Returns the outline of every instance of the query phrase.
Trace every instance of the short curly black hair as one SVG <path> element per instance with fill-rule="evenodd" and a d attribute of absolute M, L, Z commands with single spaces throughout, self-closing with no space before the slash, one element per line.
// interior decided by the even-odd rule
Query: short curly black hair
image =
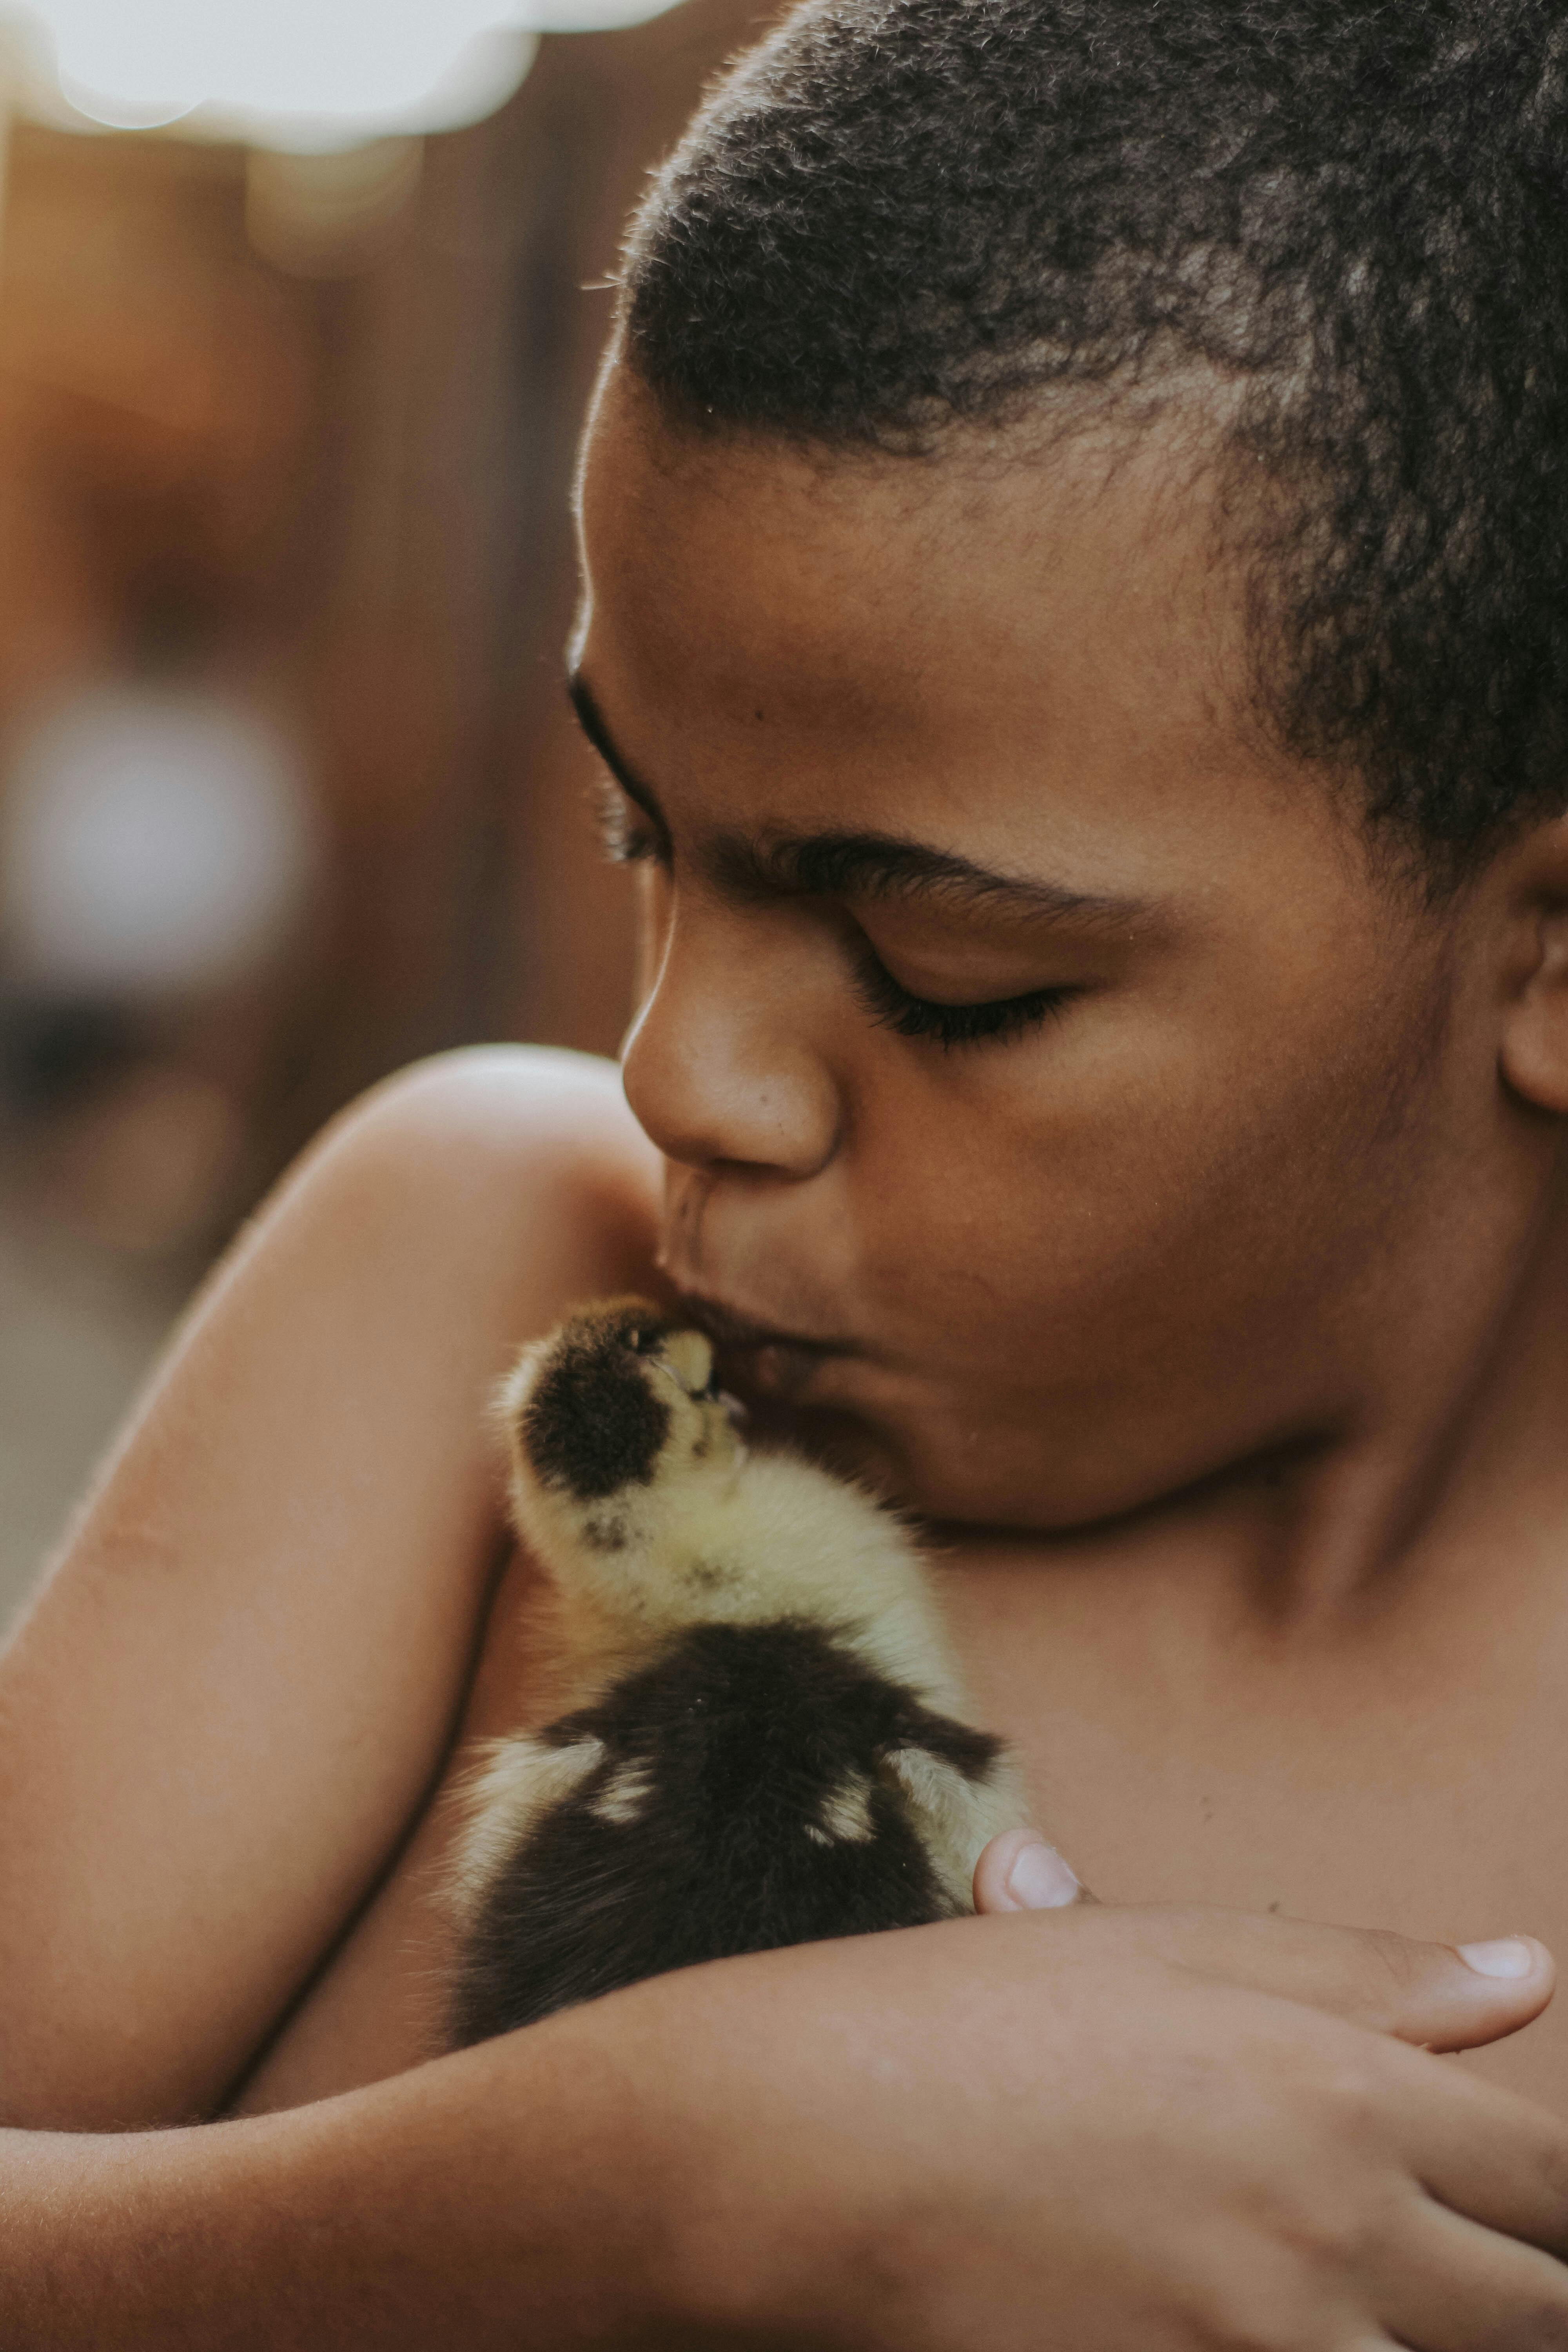
<path fill-rule="evenodd" d="M 952 433 L 1138 398 L 1138 410 L 1191 395 L 1195 380 L 1221 393 L 1222 449 L 1284 494 L 1258 503 L 1250 573 L 1256 688 L 1283 742 L 1358 777 L 1373 819 L 1420 847 L 1428 877 L 1459 878 L 1521 823 L 1568 807 L 1568 0 L 811 0 L 717 86 L 640 207 L 626 249 L 620 312 L 629 363 L 688 425 L 938 456 Z"/>

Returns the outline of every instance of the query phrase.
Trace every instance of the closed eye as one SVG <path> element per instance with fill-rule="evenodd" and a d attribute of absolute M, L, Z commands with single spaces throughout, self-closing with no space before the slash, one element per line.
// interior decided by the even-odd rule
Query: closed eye
<path fill-rule="evenodd" d="M 855 953 L 855 986 L 874 1021 L 903 1037 L 932 1040 L 949 1048 L 984 1042 L 1010 1043 L 1059 1014 L 1079 990 L 1058 984 L 1004 998 L 970 1003 L 953 1003 L 921 998 L 897 982 L 862 936 Z M 606 774 L 599 779 L 595 794 L 596 823 L 603 852 L 613 864 L 671 863 L 671 847 L 661 828 Z"/>
<path fill-rule="evenodd" d="M 864 940 L 856 952 L 855 981 L 858 993 L 876 1022 L 904 1037 L 934 1040 L 948 1048 L 984 1042 L 1009 1043 L 1059 1015 L 1080 990 L 1058 984 L 1000 999 L 959 1003 L 924 999 L 901 987 Z"/>

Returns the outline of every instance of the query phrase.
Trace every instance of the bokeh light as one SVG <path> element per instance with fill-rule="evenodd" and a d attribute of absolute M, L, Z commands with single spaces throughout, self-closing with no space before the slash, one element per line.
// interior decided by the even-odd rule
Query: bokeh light
<path fill-rule="evenodd" d="M 282 945 L 306 898 L 316 858 L 313 812 L 293 745 L 245 704 L 216 690 L 171 689 L 134 682 L 75 693 L 16 733 L 0 813 L 0 950 L 12 975 L 32 992 L 122 998 L 220 985 L 243 976 Z"/>
<path fill-rule="evenodd" d="M 443 1048 L 508 1037 L 605 1052 L 623 1028 L 634 960 L 626 879 L 597 860 L 582 806 L 590 764 L 557 686 L 574 575 L 569 500 L 574 444 L 611 310 L 621 222 L 721 59 L 760 27 L 742 0 L 0 0 L 0 1633 L 29 1587 L 155 1348 L 206 1266 L 322 1121 L 391 1071 Z"/>
<path fill-rule="evenodd" d="M 243 138 L 255 144 L 310 152 L 392 134 L 451 129 L 483 118 L 509 99 L 528 71 L 541 31 L 598 30 L 630 25 L 663 12 L 672 0 L 15 0 L 6 12 L 35 59 L 28 81 L 51 80 L 68 118 L 117 129 L 158 128 L 179 122 L 204 135 Z"/>

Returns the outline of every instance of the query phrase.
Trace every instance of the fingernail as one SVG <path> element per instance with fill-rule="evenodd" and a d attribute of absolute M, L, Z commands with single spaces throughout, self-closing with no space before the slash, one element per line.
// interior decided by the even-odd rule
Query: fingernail
<path fill-rule="evenodd" d="M 1531 1973 L 1535 1966 L 1535 1955 L 1531 1946 L 1520 1937 L 1458 1946 L 1456 1949 L 1468 1967 L 1485 1977 L 1500 1979 L 1520 1979 Z"/>
<path fill-rule="evenodd" d="M 1075 1902 L 1080 1891 L 1079 1881 L 1060 1855 L 1042 1841 L 1024 1845 L 1014 1859 L 1006 1879 L 1007 1891 L 1022 1908 L 1064 1907 Z"/>

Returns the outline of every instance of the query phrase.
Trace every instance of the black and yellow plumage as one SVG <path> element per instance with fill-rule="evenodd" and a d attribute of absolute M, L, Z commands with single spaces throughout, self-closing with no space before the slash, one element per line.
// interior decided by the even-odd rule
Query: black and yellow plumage
<path fill-rule="evenodd" d="M 449 2009 L 451 2042 L 463 2045 L 672 1968 L 782 1945 L 926 1923 L 970 1909 L 973 1865 L 988 1838 L 1025 1818 L 1002 1743 L 969 1723 L 926 1569 L 901 1523 L 864 1492 L 788 1451 L 749 1451 L 716 1384 L 709 1339 L 645 1301 L 590 1308 L 524 1352 L 500 1401 L 511 1456 L 510 1507 L 520 1536 L 557 1585 L 580 1701 L 540 1733 L 494 1743 L 474 1784 L 459 1879 L 465 1933 Z"/>

